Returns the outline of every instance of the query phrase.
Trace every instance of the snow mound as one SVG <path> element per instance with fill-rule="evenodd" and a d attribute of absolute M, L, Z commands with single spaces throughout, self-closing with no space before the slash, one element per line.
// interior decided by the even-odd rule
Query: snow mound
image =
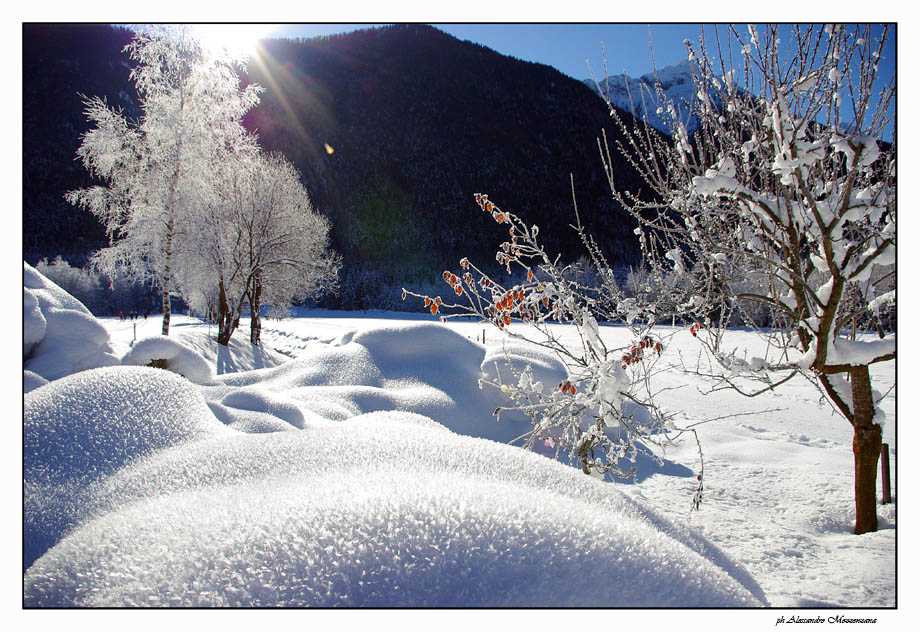
<path fill-rule="evenodd" d="M 84 370 L 118 364 L 118 359 L 111 350 L 107 331 L 80 302 L 23 261 L 23 343 L 24 369 L 51 381 Z"/>
<path fill-rule="evenodd" d="M 297 428 L 316 427 L 341 422 L 363 414 L 384 411 L 413 412 L 437 422 L 458 433 L 508 444 L 528 432 L 532 427 L 528 417 L 514 410 L 504 410 L 499 421 L 494 414 L 495 409 L 510 404 L 506 395 L 490 385 L 479 385 L 482 378 L 517 383 L 519 372 L 529 365 L 535 380 L 551 388 L 568 377 L 565 367 L 556 357 L 529 342 L 509 340 L 500 347 L 487 348 L 438 323 L 412 323 L 371 328 L 358 333 L 350 331 L 330 344 L 317 344 L 297 358 L 277 367 L 219 376 L 201 391 L 217 417 L 233 428 L 246 432 L 275 432 L 290 424 Z M 640 480 L 658 472 L 689 477 L 690 470 L 668 462 L 664 467 L 647 458 L 636 464 Z M 567 453 L 556 454 L 556 448 L 537 441 L 533 449 L 544 456 L 569 462 Z"/>
<path fill-rule="evenodd" d="M 269 392 L 250 390 L 249 391 L 240 389 L 232 392 L 224 397 L 221 403 L 225 406 L 248 411 L 263 412 L 274 417 L 278 418 L 296 428 L 301 429 L 305 427 L 305 417 L 297 405 L 275 394 Z"/>
<path fill-rule="evenodd" d="M 455 434 L 414 414 L 387 412 L 365 415 L 322 428 L 267 434 L 233 433 L 184 442 L 127 465 L 94 485 L 89 517 L 30 567 L 23 579 L 25 606 L 549 606 L 762 606 L 758 585 L 705 541 L 653 515 L 615 489 L 563 466 L 517 448 Z"/>
<path fill-rule="evenodd" d="M 254 345 L 240 335 L 248 335 L 245 327 L 238 331 L 227 346 L 218 344 L 215 337 L 204 331 L 188 331 L 180 325 L 170 330 L 175 332 L 182 344 L 199 355 L 220 374 L 232 373 L 277 366 L 289 361 L 290 357 L 273 350 L 265 345 Z"/>
<path fill-rule="evenodd" d="M 195 383 L 207 383 L 213 379 L 213 372 L 205 358 L 181 342 L 166 336 L 159 335 L 138 340 L 128 353 L 124 355 L 121 361 L 122 365 L 147 366 L 154 360 L 166 360 L 166 369 L 183 376 Z"/>
<path fill-rule="evenodd" d="M 559 359 L 536 346 L 522 341 L 508 340 L 501 347 L 495 346 L 489 348 L 481 364 L 481 369 L 485 377 L 495 382 L 499 377 L 503 383 L 517 383 L 519 374 L 525 367 L 530 366 L 532 370 L 533 382 L 541 382 L 550 388 L 568 378 L 568 371 L 564 365 Z"/>
<path fill-rule="evenodd" d="M 41 376 L 29 370 L 23 370 L 23 393 L 27 393 L 49 382 Z"/>
<path fill-rule="evenodd" d="M 297 430 L 295 427 L 270 414 L 259 411 L 232 409 L 216 401 L 208 401 L 207 404 L 211 411 L 218 419 L 229 427 L 241 432 L 252 433 L 266 433 Z"/>
<path fill-rule="evenodd" d="M 28 356 L 34 346 L 44 338 L 47 327 L 47 323 L 42 313 L 36 296 L 28 289 L 23 287 L 23 355 Z"/>
<path fill-rule="evenodd" d="M 128 463 L 167 447 L 223 432 L 230 432 L 214 416 L 195 387 L 177 375 L 157 369 L 128 367 L 109 367 L 85 371 L 55 381 L 24 395 L 23 426 L 24 563 L 28 564 L 56 541 L 65 529 L 79 518 L 84 503 L 80 499 L 87 485 L 117 471 Z"/>
<path fill-rule="evenodd" d="M 362 414 L 381 411 L 413 412 L 436 421 L 456 432 L 506 443 L 518 437 L 530 427 L 529 421 L 509 415 L 498 422 L 492 414 L 497 406 L 508 404 L 506 396 L 495 389 L 479 387 L 486 348 L 439 324 L 425 322 L 381 326 L 358 332 L 348 332 L 329 344 L 317 344 L 305 349 L 299 358 L 277 367 L 244 373 L 218 376 L 214 383 L 221 388 L 207 387 L 204 392 L 208 401 L 227 405 L 226 394 L 232 388 L 261 392 L 263 397 L 280 396 L 299 407 L 308 422 L 340 422 Z M 553 358 L 533 354 L 532 361 L 549 365 Z M 269 406 L 261 405 L 257 410 L 271 414 Z"/>

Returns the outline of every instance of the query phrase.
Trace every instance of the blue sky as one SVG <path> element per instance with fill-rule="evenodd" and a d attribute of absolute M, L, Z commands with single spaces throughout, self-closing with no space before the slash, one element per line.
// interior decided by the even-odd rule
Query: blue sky
<path fill-rule="evenodd" d="M 436 24 L 436 27 L 460 39 L 479 43 L 499 52 L 519 59 L 547 64 L 576 79 L 584 79 L 590 77 L 587 60 L 598 77 L 603 73 L 602 42 L 611 74 L 621 74 L 624 70 L 631 76 L 638 76 L 651 71 L 652 67 L 649 44 L 649 27 L 651 32 L 656 64 L 660 67 L 676 64 L 686 58 L 683 39 L 698 40 L 701 30 L 698 24 L 614 24 Z M 271 36 L 290 37 L 308 37 L 343 32 L 376 25 L 332 24 L 289 24 L 280 26 Z"/>
<path fill-rule="evenodd" d="M 457 23 L 443 24 L 435 23 L 436 27 L 458 38 L 482 44 L 498 52 L 524 60 L 547 64 L 576 79 L 590 78 L 588 62 L 598 78 L 603 76 L 603 61 L 606 56 L 608 74 L 626 74 L 635 78 L 652 71 L 652 51 L 656 67 L 661 68 L 678 63 L 688 58 L 683 40 L 688 39 L 697 44 L 702 32 L 700 24 L 672 23 L 666 24 L 622 23 L 594 24 L 495 24 L 483 23 L 463 24 Z M 288 24 L 277 28 L 270 36 L 283 37 L 307 37 L 344 32 L 379 25 L 369 24 Z M 715 43 L 715 27 L 723 44 L 731 37 L 725 25 L 717 27 L 707 24 L 705 30 L 707 45 L 713 50 Z M 894 73 L 896 37 L 888 44 L 889 58 L 882 62 Z M 739 29 L 746 37 L 746 27 L 742 24 Z"/>

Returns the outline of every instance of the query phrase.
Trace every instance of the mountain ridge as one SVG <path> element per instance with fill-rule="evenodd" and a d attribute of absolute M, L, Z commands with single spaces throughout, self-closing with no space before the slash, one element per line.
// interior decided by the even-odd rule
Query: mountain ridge
<path fill-rule="evenodd" d="M 265 151 L 279 151 L 299 169 L 316 208 L 333 220 L 333 246 L 344 256 L 343 293 L 335 307 L 395 307 L 399 284 L 425 283 L 465 256 L 489 263 L 504 236 L 475 206 L 473 193 L 487 193 L 497 203 L 539 226 L 548 253 L 572 262 L 585 252 L 570 225 L 574 222 L 571 176 L 582 219 L 615 264 L 637 262 L 638 252 L 630 217 L 613 203 L 595 142 L 605 128 L 611 141 L 619 135 L 605 105 L 589 87 L 543 64 L 515 59 L 425 25 L 401 25 L 304 40 L 263 40 L 258 57 L 250 60 L 244 79 L 266 87 L 261 104 L 247 115 L 243 124 L 257 132 Z M 32 166 L 55 140 L 56 123 L 44 114 L 47 104 L 62 100 L 61 91 L 41 80 L 43 68 L 34 60 L 48 34 L 24 24 L 24 38 L 32 42 L 30 59 L 24 50 L 24 110 L 35 109 L 31 122 L 24 122 L 24 135 L 41 141 L 24 144 L 24 217 L 32 217 L 23 240 L 27 261 L 78 249 L 63 231 L 46 241 L 50 217 L 63 218 L 84 234 L 83 257 L 103 244 L 104 233 L 93 231 L 85 212 L 66 205 L 61 198 L 67 189 L 88 185 L 74 155 L 85 123 L 80 106 L 55 114 L 77 130 L 58 144 L 52 169 L 66 170 L 69 179 L 42 190 L 43 203 L 27 202 L 30 174 L 42 169 Z M 84 40 L 78 49 L 58 53 L 66 57 L 81 56 L 83 69 L 102 62 L 116 78 L 101 86 L 73 68 L 69 89 L 89 95 L 98 94 L 130 107 L 135 93 L 127 78 L 126 56 L 108 46 L 93 58 L 94 47 Z M 642 185 L 625 162 L 617 167 L 618 185 L 635 190 Z M 105 38 L 85 31 L 84 38 Z M 369 305 L 362 297 L 376 294 Z"/>

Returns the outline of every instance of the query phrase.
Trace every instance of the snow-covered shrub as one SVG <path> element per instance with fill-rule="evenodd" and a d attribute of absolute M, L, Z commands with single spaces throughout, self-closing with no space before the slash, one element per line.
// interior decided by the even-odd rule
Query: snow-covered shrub
<path fill-rule="evenodd" d="M 163 335 L 159 335 L 137 340 L 127 354 L 121 360 L 122 365 L 150 366 L 153 361 L 160 360 L 165 361 L 167 370 L 180 374 L 195 383 L 207 383 L 213 379 L 213 370 L 209 364 L 200 354 L 176 340 Z"/>
<path fill-rule="evenodd" d="M 51 381 L 83 370 L 118 364 L 118 360 L 111 349 L 108 332 L 81 303 L 23 261 L 23 343 L 24 369 Z"/>
<path fill-rule="evenodd" d="M 649 332 L 655 322 L 653 309 L 625 296 L 617 283 L 614 272 L 600 253 L 594 242 L 578 227 L 589 256 L 571 266 L 559 265 L 559 258 L 550 258 L 538 241 L 539 227 L 529 226 L 513 213 L 504 211 L 482 194 L 475 195 L 479 207 L 499 224 L 508 227 L 509 240 L 502 244 L 495 258 L 513 280 L 512 265 L 522 281 L 504 286 L 464 257 L 459 275 L 446 270 L 442 276 L 453 294 L 466 302 L 453 303 L 403 290 L 403 299 L 410 294 L 422 299 L 433 315 L 451 309 L 441 320 L 460 315 L 472 315 L 492 324 L 509 336 L 552 353 L 563 369 L 563 378 L 550 382 L 534 366 L 506 352 L 505 362 L 497 364 L 494 374 L 484 377 L 481 382 L 502 391 L 511 402 L 495 410 L 498 417 L 506 410 L 514 410 L 529 417 L 532 427 L 523 445 L 531 450 L 539 441 L 556 448 L 581 466 L 584 473 L 603 478 L 608 472 L 619 477 L 634 476 L 636 458 L 641 454 L 659 459 L 647 446 L 660 446 L 670 440 L 668 432 L 676 429 L 655 405 L 649 377 L 665 343 Z M 634 337 L 632 345 L 609 350 L 599 336 L 598 321 L 625 320 Z M 569 323 L 578 330 L 582 348 L 572 350 L 561 344 L 549 326 L 554 323 Z M 527 328 L 510 327 L 513 320 L 527 324 Z"/>

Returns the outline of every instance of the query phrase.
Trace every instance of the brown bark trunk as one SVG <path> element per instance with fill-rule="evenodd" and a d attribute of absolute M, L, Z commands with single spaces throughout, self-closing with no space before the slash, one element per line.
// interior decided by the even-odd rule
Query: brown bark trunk
<path fill-rule="evenodd" d="M 856 516 L 855 533 L 859 534 L 878 531 L 878 524 L 876 508 L 877 502 L 876 492 L 878 463 L 881 451 L 882 439 L 881 425 L 873 423 L 875 405 L 873 401 L 868 366 L 859 366 L 851 372 L 851 388 L 853 403 L 853 423 L 854 429 L 853 448 L 855 468 L 855 492 Z"/>
<path fill-rule="evenodd" d="M 221 279 L 219 283 L 218 313 L 217 317 L 218 333 L 217 340 L 220 345 L 228 346 L 234 330 L 236 322 L 230 310 L 223 280 Z"/>
<path fill-rule="evenodd" d="M 251 319 L 251 343 L 256 345 L 260 343 L 261 325 L 260 308 L 262 287 L 258 274 L 253 280 L 253 285 L 250 291 L 249 296 Z"/>

